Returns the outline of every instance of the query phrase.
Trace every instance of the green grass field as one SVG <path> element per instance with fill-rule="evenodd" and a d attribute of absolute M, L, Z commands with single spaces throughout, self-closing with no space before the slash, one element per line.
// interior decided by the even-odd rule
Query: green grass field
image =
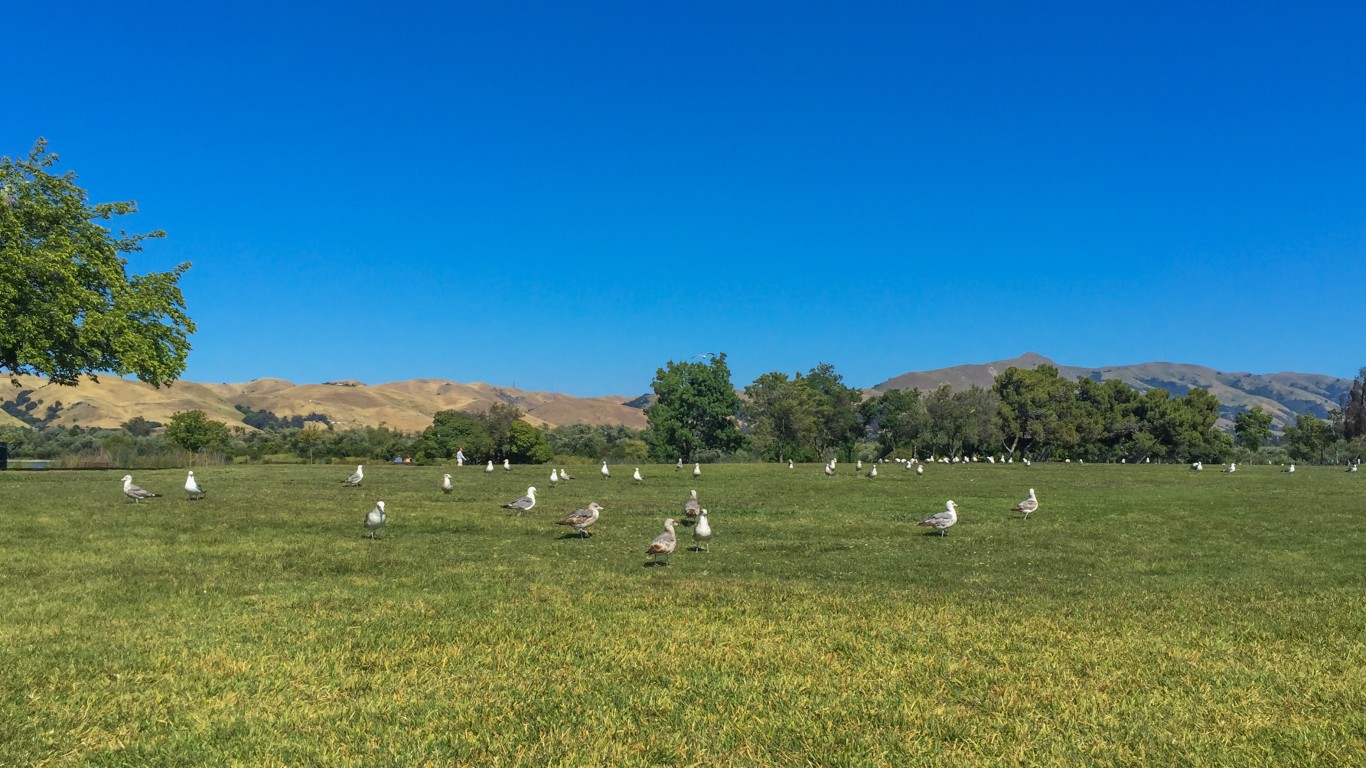
<path fill-rule="evenodd" d="M 198 472 L 210 495 L 197 503 L 182 498 L 183 471 L 135 472 L 136 483 L 167 496 L 134 505 L 120 494 L 121 472 L 0 472 L 6 536 L 0 580 L 0 765 L 1230 765 L 1348 765 L 1366 760 L 1366 474 L 1327 468 L 1243 467 L 1233 476 L 1175 466 L 1021 465 L 930 466 L 920 479 L 890 464 L 872 481 L 845 467 L 827 479 L 818 466 L 712 465 L 697 480 L 668 466 L 642 466 L 646 484 L 636 487 L 622 465 L 610 481 L 580 462 L 568 465 L 576 480 L 551 489 L 546 466 L 502 471 L 368 464 L 361 489 L 340 485 L 352 467 L 221 467 Z M 647 567 L 644 551 L 667 515 L 678 517 L 690 488 L 696 488 L 717 532 L 709 553 L 693 553 L 687 527 L 668 567 Z M 595 499 L 607 509 L 587 541 L 552 522 Z M 961 519 L 942 539 L 914 525 L 951 498 Z M 378 498 L 386 501 L 390 518 L 378 541 L 367 540 L 361 520 Z M 498 507 L 537 485 L 538 507 L 520 517 Z M 1007 509 L 1036 487 L 1042 507 L 1026 522 Z M 454 472 L 455 493 L 439 493 L 441 472 Z"/>

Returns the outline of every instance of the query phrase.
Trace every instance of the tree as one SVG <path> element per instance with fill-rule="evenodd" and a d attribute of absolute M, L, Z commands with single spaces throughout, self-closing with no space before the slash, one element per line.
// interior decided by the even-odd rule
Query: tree
<path fill-rule="evenodd" d="M 1291 457 L 1297 460 L 1309 462 L 1321 462 L 1328 447 L 1332 445 L 1334 438 L 1331 424 L 1309 413 L 1297 415 L 1295 424 L 1285 427 L 1285 442 Z"/>
<path fill-rule="evenodd" d="M 554 457 L 554 452 L 547 440 L 544 432 L 524 421 L 518 420 L 513 423 L 509 429 L 509 441 L 506 454 L 509 459 L 518 463 L 546 463 Z"/>
<path fill-rule="evenodd" d="M 821 412 L 823 401 L 815 390 L 807 386 L 799 373 L 793 380 L 781 372 L 771 372 L 762 375 L 744 389 L 748 399 L 743 408 L 756 451 L 766 460 L 775 461 L 797 460 L 810 461 L 819 457 L 818 447 L 825 429 Z"/>
<path fill-rule="evenodd" d="M 1066 422 L 1067 413 L 1075 401 L 1075 386 L 1061 377 L 1056 366 L 1041 365 L 1031 371 L 1012 367 L 1000 374 L 992 385 L 1001 403 L 998 420 L 1003 439 L 1003 447 L 1013 455 L 1018 448 L 1037 455 L 1064 449 L 1072 443 L 1068 436 L 1075 426 L 1069 427 Z"/>
<path fill-rule="evenodd" d="M 1366 436 L 1366 367 L 1362 367 L 1354 381 L 1349 393 L 1342 404 L 1342 427 L 1343 437 L 1348 440 Z"/>
<path fill-rule="evenodd" d="M 116 236 L 98 223 L 138 211 L 134 202 L 90 204 L 74 173 L 55 175 L 48 171 L 59 159 L 46 151 L 46 142 L 40 138 L 26 159 L 0 158 L 0 372 L 45 376 L 58 385 L 75 385 L 82 375 L 110 372 L 121 376 L 130 374 L 157 387 L 175 380 L 183 372 L 194 325 L 186 313 L 178 279 L 190 266 L 185 262 L 170 272 L 128 276 L 123 254 L 140 251 L 143 239 L 164 237 L 165 232 Z"/>
<path fill-rule="evenodd" d="M 152 434 L 153 430 L 160 425 L 155 422 L 147 421 L 143 416 L 135 416 L 121 424 L 121 428 L 135 437 L 144 437 Z"/>
<path fill-rule="evenodd" d="M 462 450 L 469 462 L 480 462 L 493 458 L 493 445 L 488 433 L 485 422 L 469 414 L 453 410 L 445 410 L 435 413 L 433 423 L 418 437 L 416 453 L 420 461 L 444 460 L 452 457 Z"/>
<path fill-rule="evenodd" d="M 906 448 L 908 457 L 916 457 L 929 429 L 929 417 L 919 390 L 914 388 L 907 390 L 891 390 L 865 401 L 860 407 L 860 414 L 868 433 L 879 442 L 881 456 L 896 454 Z"/>
<path fill-rule="evenodd" d="M 699 451 L 706 450 L 727 453 L 736 450 L 743 442 L 735 418 L 740 408 L 740 401 L 732 385 L 725 354 L 721 353 L 704 362 L 667 363 L 666 368 L 659 368 L 651 385 L 657 400 L 645 412 L 648 424 L 647 437 L 652 457 L 661 462 L 680 457 L 687 461 L 695 461 Z"/>
<path fill-rule="evenodd" d="M 864 428 L 858 410 L 863 398 L 860 390 L 844 385 L 842 375 L 836 373 L 834 366 L 827 363 L 821 363 L 811 369 L 803 380 L 806 386 L 818 394 L 822 402 L 821 415 L 824 426 L 820 449 L 835 447 L 845 461 L 852 461 L 857 444 L 864 436 Z"/>
<path fill-rule="evenodd" d="M 165 429 L 165 436 L 167 440 L 192 454 L 197 453 L 206 448 L 225 445 L 230 437 L 226 425 L 208 418 L 201 409 L 174 413 Z"/>
<path fill-rule="evenodd" d="M 1270 436 L 1271 431 L 1272 417 L 1258 405 L 1250 410 L 1238 413 L 1235 417 L 1235 432 L 1238 444 L 1246 450 L 1252 453 L 1256 453 Z"/>

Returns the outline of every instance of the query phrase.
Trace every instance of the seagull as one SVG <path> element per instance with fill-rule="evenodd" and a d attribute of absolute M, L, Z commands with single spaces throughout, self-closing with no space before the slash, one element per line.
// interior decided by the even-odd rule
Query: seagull
<path fill-rule="evenodd" d="M 683 461 L 681 457 L 679 457 L 675 465 L 675 470 L 681 470 L 683 466 Z"/>
<path fill-rule="evenodd" d="M 486 473 L 492 473 L 494 470 L 494 465 L 492 460 L 488 460 L 486 468 Z"/>
<path fill-rule="evenodd" d="M 824 468 L 824 472 L 827 477 L 833 477 L 834 473 L 833 465 L 827 463 Z"/>
<path fill-rule="evenodd" d="M 509 460 L 505 458 L 502 463 L 502 468 L 506 471 L 510 471 L 511 469 Z"/>
<path fill-rule="evenodd" d="M 1347 471 L 1350 473 L 1354 473 L 1358 471 L 1357 469 L 1357 465 L 1353 464 L 1349 466 Z"/>
<path fill-rule="evenodd" d="M 1024 500 L 1012 507 L 1012 511 L 1019 511 L 1024 513 L 1024 519 L 1028 519 L 1029 514 L 1038 509 L 1038 503 L 1034 489 L 1030 487 L 1028 497 Z"/>
<path fill-rule="evenodd" d="M 701 473 L 700 467 L 700 463 L 695 463 L 694 469 L 692 474 L 694 478 L 700 477 Z"/>
<path fill-rule="evenodd" d="M 652 562 L 656 562 L 659 555 L 665 556 L 667 565 L 667 557 L 674 551 L 676 544 L 674 522 L 673 518 L 667 518 L 664 522 L 665 531 L 656 537 L 648 548 L 646 554 L 651 556 Z"/>
<path fill-rule="evenodd" d="M 636 467 L 633 472 L 633 480 L 638 483 L 643 482 L 643 478 L 640 473 L 638 467 Z"/>
<path fill-rule="evenodd" d="M 1285 472 L 1290 473 L 1294 473 L 1295 471 L 1295 466 L 1296 465 L 1292 464 L 1285 470 Z"/>
<path fill-rule="evenodd" d="M 1198 461 L 1191 464 L 1191 470 L 1197 472 L 1202 471 L 1203 467 L 1202 463 Z"/>
<path fill-rule="evenodd" d="M 559 483 L 559 477 L 558 473 L 556 469 L 552 469 L 550 480 L 552 487 Z"/>
<path fill-rule="evenodd" d="M 600 513 L 604 509 L 596 502 L 591 502 L 587 509 L 578 509 L 562 520 L 557 521 L 556 525 L 570 525 L 581 534 L 581 538 L 586 538 L 592 535 L 585 530 L 599 520 Z"/>
<path fill-rule="evenodd" d="M 196 479 L 192 470 L 188 472 L 184 488 L 191 500 L 197 500 L 205 497 L 205 491 L 202 486 Z"/>
<path fill-rule="evenodd" d="M 501 506 L 504 508 L 515 509 L 521 512 L 529 511 L 535 506 L 536 502 L 535 494 L 536 488 L 532 486 L 528 488 L 525 496 Z"/>
<path fill-rule="evenodd" d="M 610 478 L 611 474 L 606 461 L 604 460 L 601 467 L 600 472 L 603 478 Z"/>
<path fill-rule="evenodd" d="M 387 520 L 387 516 L 385 510 L 385 501 L 376 501 L 376 505 L 367 515 L 364 522 L 365 526 L 369 531 L 371 540 L 375 540 L 377 530 L 385 525 Z"/>
<path fill-rule="evenodd" d="M 924 464 L 916 464 L 916 472 L 917 476 L 923 476 L 924 472 Z"/>
<path fill-rule="evenodd" d="M 573 479 L 565 469 L 561 468 L 560 471 L 560 477 L 562 480 L 569 481 Z"/>
<path fill-rule="evenodd" d="M 1222 471 L 1226 474 L 1231 474 L 1236 472 L 1236 463 L 1230 463 L 1228 467 Z"/>
<path fill-rule="evenodd" d="M 793 460 L 789 459 L 788 464 L 788 469 L 790 470 L 794 468 L 794 465 Z"/>
<path fill-rule="evenodd" d="M 443 493 L 448 495 L 453 492 L 453 487 L 450 474 L 444 474 L 441 486 Z"/>
<path fill-rule="evenodd" d="M 926 527 L 931 527 L 937 529 L 941 536 L 946 536 L 945 529 L 954 525 L 957 521 L 956 504 L 951 500 L 946 502 L 946 509 L 921 521 L 917 526 Z"/>
<path fill-rule="evenodd" d="M 1023 459 L 1023 463 L 1026 467 L 1030 466 L 1032 462 L 1027 457 Z"/>
<path fill-rule="evenodd" d="M 856 463 L 856 471 L 861 471 L 862 469 L 862 464 L 861 460 L 857 460 Z"/>
<path fill-rule="evenodd" d="M 693 530 L 693 537 L 696 544 L 694 548 L 695 551 L 703 551 L 700 546 L 705 543 L 708 545 L 705 551 L 709 551 L 709 543 L 712 537 L 712 531 L 708 521 L 707 511 L 703 508 L 700 512 L 696 525 Z"/>
<path fill-rule="evenodd" d="M 874 465 L 869 471 L 866 476 L 870 478 L 876 478 L 878 474 L 876 465 Z"/>
<path fill-rule="evenodd" d="M 364 476 L 363 469 L 363 465 L 358 464 L 356 470 L 342 483 L 354 487 L 358 487 L 361 483 Z"/>
<path fill-rule="evenodd" d="M 697 491 L 694 489 L 690 491 L 690 496 L 684 505 L 684 514 L 688 517 L 697 517 L 699 513 L 700 507 L 697 497 Z"/>
<path fill-rule="evenodd" d="M 131 475 L 125 475 L 122 480 L 123 484 L 123 493 L 130 498 L 136 503 L 143 499 L 151 498 L 160 496 L 160 494 L 153 493 L 145 490 L 138 486 L 133 484 Z"/>

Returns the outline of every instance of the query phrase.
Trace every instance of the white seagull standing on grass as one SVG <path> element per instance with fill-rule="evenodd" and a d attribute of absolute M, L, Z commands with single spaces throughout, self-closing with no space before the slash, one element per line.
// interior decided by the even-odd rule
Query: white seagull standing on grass
<path fill-rule="evenodd" d="M 1226 474 L 1231 474 L 1235 472 L 1237 468 L 1235 463 L 1230 463 L 1228 467 L 1222 471 Z"/>
<path fill-rule="evenodd" d="M 1030 487 L 1028 497 L 1024 500 L 1012 507 L 1012 511 L 1018 511 L 1023 513 L 1023 519 L 1027 520 L 1030 513 L 1037 510 L 1038 504 L 1034 489 Z"/>
<path fill-rule="evenodd" d="M 1203 470 L 1203 466 L 1201 462 L 1197 461 L 1192 463 L 1191 470 L 1198 472 Z"/>
<path fill-rule="evenodd" d="M 600 472 L 603 478 L 610 478 L 611 474 L 606 461 L 604 460 L 601 467 Z"/>
<path fill-rule="evenodd" d="M 917 476 L 923 476 L 924 472 L 924 464 L 916 464 L 916 472 Z"/>
<path fill-rule="evenodd" d="M 681 470 L 683 466 L 683 461 L 681 457 L 679 457 L 675 465 L 675 470 Z"/>
<path fill-rule="evenodd" d="M 550 477 L 550 481 L 553 487 L 558 484 L 559 480 L 559 476 L 556 469 L 552 469 Z"/>
<path fill-rule="evenodd" d="M 515 509 L 521 512 L 529 511 L 535 506 L 536 502 L 535 494 L 537 489 L 533 486 L 527 488 L 526 495 L 507 504 L 501 505 L 504 508 Z"/>
<path fill-rule="evenodd" d="M 136 503 L 144 499 L 158 497 L 161 495 L 150 492 L 138 486 L 133 484 L 131 475 L 125 475 L 122 480 L 123 486 L 123 493 L 130 498 Z"/>
<path fill-rule="evenodd" d="M 878 474 L 876 465 L 874 465 L 869 471 L 866 475 L 869 478 L 876 478 Z"/>
<path fill-rule="evenodd" d="M 789 459 L 788 464 L 788 469 L 790 470 L 794 468 L 794 463 L 792 459 Z"/>
<path fill-rule="evenodd" d="M 511 469 L 509 460 L 505 458 L 502 463 L 502 466 L 505 471 L 510 471 Z"/>
<path fill-rule="evenodd" d="M 560 471 L 560 477 L 562 480 L 569 481 L 573 479 L 565 469 L 561 468 Z"/>
<path fill-rule="evenodd" d="M 486 473 L 490 473 L 494 472 L 494 464 L 492 460 L 488 460 L 486 467 Z"/>
<path fill-rule="evenodd" d="M 604 509 L 596 502 L 591 502 L 587 509 L 578 509 L 562 520 L 557 521 L 556 525 L 566 525 L 571 526 L 581 534 L 580 538 L 586 538 L 592 536 L 585 530 L 599 520 L 600 513 Z"/>
<path fill-rule="evenodd" d="M 375 506 L 367 515 L 364 522 L 365 526 L 369 531 L 369 536 L 372 541 L 376 539 L 376 532 L 386 524 L 387 520 L 387 516 L 385 510 L 385 502 L 381 500 L 376 502 Z"/>
<path fill-rule="evenodd" d="M 443 480 L 441 486 L 443 493 L 448 495 L 453 492 L 453 487 L 451 479 L 451 475 L 447 473 L 448 474 L 443 474 Z"/>
<path fill-rule="evenodd" d="M 692 473 L 693 477 L 696 478 L 700 477 L 701 473 L 700 467 L 700 463 L 695 463 L 694 469 Z"/>
<path fill-rule="evenodd" d="M 1354 473 L 1358 471 L 1357 466 L 1356 464 L 1353 464 L 1349 466 L 1347 471 L 1350 473 Z"/>
<path fill-rule="evenodd" d="M 358 487 L 361 483 L 364 476 L 363 469 L 363 465 L 358 464 L 356 470 L 347 479 L 343 481 L 343 484 L 354 487 Z"/>
<path fill-rule="evenodd" d="M 937 529 L 941 536 L 946 536 L 945 529 L 954 525 L 957 521 L 956 504 L 951 500 L 946 502 L 946 509 L 919 522 L 917 526 L 924 527 L 931 527 Z"/>
<path fill-rule="evenodd" d="M 1290 473 L 1294 473 L 1295 471 L 1295 466 L 1296 465 L 1292 464 L 1285 470 L 1285 472 Z"/>
<path fill-rule="evenodd" d="M 638 467 L 636 467 L 633 472 L 633 480 L 637 483 L 643 482 L 643 478 L 640 473 Z"/>
<path fill-rule="evenodd" d="M 658 562 L 658 556 L 663 555 L 667 566 L 667 557 L 674 551 L 676 544 L 674 522 L 673 518 L 667 518 L 664 522 L 665 531 L 656 537 L 647 549 L 646 554 L 651 556 L 653 562 Z"/>
<path fill-rule="evenodd" d="M 834 474 L 834 469 L 832 464 L 826 464 L 824 468 L 824 474 L 828 477 L 832 477 Z"/>
<path fill-rule="evenodd" d="M 699 513 L 697 522 L 693 530 L 693 536 L 695 543 L 694 551 L 704 551 L 701 547 L 703 543 L 707 545 L 705 551 L 709 551 L 709 543 L 712 538 L 712 530 L 708 522 L 707 510 L 703 509 Z"/>
<path fill-rule="evenodd" d="M 188 473 L 184 488 L 188 496 L 192 500 L 202 499 L 206 495 L 204 489 L 194 476 L 194 473 L 191 469 Z"/>

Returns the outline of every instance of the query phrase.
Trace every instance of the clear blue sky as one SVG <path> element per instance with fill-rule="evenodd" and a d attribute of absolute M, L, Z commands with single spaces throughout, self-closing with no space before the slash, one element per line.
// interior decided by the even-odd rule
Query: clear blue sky
<path fill-rule="evenodd" d="M 22 155 L 42 135 L 98 201 L 136 199 L 142 212 L 123 221 L 129 231 L 167 230 L 129 265 L 137 273 L 193 262 L 182 284 L 198 329 L 184 379 L 199 381 L 449 378 L 588 395 L 645 392 L 657 367 L 704 351 L 727 351 L 738 387 L 769 370 L 792 372 L 830 361 L 856 387 L 905 372 L 1039 352 L 1071 365 L 1191 361 L 1224 370 L 1317 372 L 1349 377 L 1366 362 L 1361 326 L 1366 295 L 1366 5 L 1358 3 L 911 3 L 561 2 L 390 3 L 17 3 L 3 11 L 0 155 Z"/>

